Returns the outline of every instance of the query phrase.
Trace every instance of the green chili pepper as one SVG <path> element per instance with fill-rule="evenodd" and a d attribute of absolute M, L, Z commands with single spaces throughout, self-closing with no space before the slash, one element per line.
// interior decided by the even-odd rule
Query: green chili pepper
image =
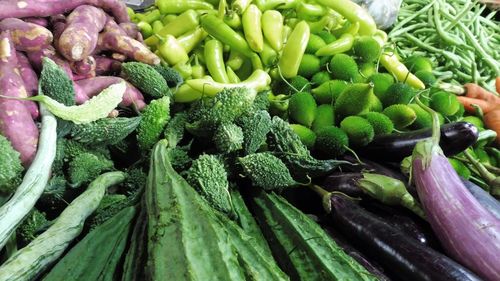
<path fill-rule="evenodd" d="M 282 55 L 279 61 L 279 68 L 281 72 L 285 78 L 291 78 L 296 76 L 303 56 L 309 40 L 310 32 L 309 25 L 304 21 L 300 21 L 297 25 L 292 32 L 289 37 L 286 45 L 284 46 Z"/>
<path fill-rule="evenodd" d="M 348 51 L 352 48 L 354 41 L 354 36 L 349 33 L 345 33 L 337 40 L 319 49 L 315 54 L 317 56 L 331 56 L 339 53 L 343 53 Z"/>
<path fill-rule="evenodd" d="M 196 28 L 196 29 L 177 38 L 177 40 L 181 46 L 185 49 L 186 53 L 190 53 L 198 44 L 206 38 L 208 34 L 201 28 Z"/>
<path fill-rule="evenodd" d="M 231 68 L 232 67 L 226 66 L 226 70 L 230 83 L 240 83 L 241 81 L 239 77 L 236 74 Z"/>
<path fill-rule="evenodd" d="M 360 29 L 360 23 L 358 22 L 356 22 L 350 25 L 349 26 L 346 30 L 346 33 L 348 33 L 354 36 L 357 35 Z"/>
<path fill-rule="evenodd" d="M 156 35 L 163 36 L 171 35 L 174 36 L 179 36 L 187 32 L 196 28 L 199 24 L 198 14 L 193 10 L 188 10 L 177 17 L 169 23 L 164 26 Z M 154 36 L 147 38 L 144 42 L 146 45 L 151 46 L 158 44 L 159 40 L 157 37 Z"/>
<path fill-rule="evenodd" d="M 152 23 L 152 28 L 154 33 L 158 33 L 163 27 L 163 23 L 159 20 L 157 20 Z"/>
<path fill-rule="evenodd" d="M 160 20 L 161 16 L 160 10 L 156 9 L 154 9 L 146 14 L 142 20 L 150 24 L 157 20 Z"/>
<path fill-rule="evenodd" d="M 237 13 L 233 12 L 229 12 L 228 14 L 227 12 L 224 18 L 224 22 L 232 28 L 235 29 L 239 29 L 241 26 L 241 19 L 239 15 Z"/>
<path fill-rule="evenodd" d="M 408 70 L 406 66 L 401 62 L 393 52 L 383 53 L 380 58 L 380 62 L 386 69 L 390 73 L 395 76 L 398 81 L 403 82 L 417 89 L 421 90 L 425 89 L 424 83 Z"/>
<path fill-rule="evenodd" d="M 194 55 L 194 64 L 192 67 L 192 76 L 194 79 L 198 79 L 204 77 L 205 75 L 205 70 L 204 66 L 199 63 L 199 60 L 197 55 Z"/>
<path fill-rule="evenodd" d="M 213 5 L 204 1 L 190 0 L 155 0 L 155 4 L 158 8 L 162 14 L 179 14 L 191 9 L 196 10 L 209 10 L 213 9 Z"/>
<path fill-rule="evenodd" d="M 261 23 L 262 13 L 256 5 L 251 4 L 245 11 L 242 16 L 242 24 L 245 36 L 246 39 L 250 48 L 256 52 L 262 52 L 263 48 L 263 39 Z"/>
<path fill-rule="evenodd" d="M 295 8 L 297 16 L 302 19 L 310 20 L 319 17 L 323 16 L 327 13 L 327 9 L 321 5 L 313 4 L 306 3 L 301 1 L 302 2 L 298 2 Z"/>
<path fill-rule="evenodd" d="M 321 18 L 321 19 L 317 21 L 309 21 L 307 22 L 310 28 L 312 34 L 313 33 L 318 33 L 326 29 L 328 25 L 330 25 L 335 21 L 330 15 L 326 15 L 322 17 Z"/>
<path fill-rule="evenodd" d="M 283 26 L 282 38 L 283 44 L 287 44 L 286 43 L 292 31 L 292 28 L 288 26 L 284 25 L 286 26 Z"/>
<path fill-rule="evenodd" d="M 234 70 L 239 70 L 243 64 L 243 63 L 245 59 L 241 54 L 233 50 L 231 50 L 229 56 L 229 57 L 226 63 L 229 66 Z"/>
<path fill-rule="evenodd" d="M 188 79 L 192 74 L 192 68 L 190 64 L 189 63 L 181 62 L 180 62 L 175 65 L 174 65 L 173 69 L 179 72 L 179 73 L 183 78 L 184 79 Z"/>
<path fill-rule="evenodd" d="M 136 22 L 144 21 L 145 15 L 146 14 L 137 13 L 134 16 L 135 23 Z"/>
<path fill-rule="evenodd" d="M 161 20 L 163 24 L 163 25 L 167 25 L 168 24 L 177 18 L 177 15 L 171 14 L 167 14 L 169 15 L 164 15 L 162 19 Z"/>
<path fill-rule="evenodd" d="M 269 85 L 271 81 L 271 77 L 265 71 L 258 69 L 253 72 L 247 79 L 239 83 L 231 84 L 220 83 L 213 81 L 210 79 L 197 79 L 187 80 L 186 83 L 188 85 L 193 89 L 203 93 L 205 95 L 213 97 L 214 96 L 225 88 L 235 88 L 244 87 L 252 89 L 259 91 L 265 90 Z"/>
<path fill-rule="evenodd" d="M 377 29 L 375 22 L 368 12 L 363 8 L 357 4 L 351 1 L 347 0 L 316 0 L 316 2 L 322 5 L 332 9 L 339 13 L 352 23 L 359 22 L 360 26 L 360 30 L 359 31 L 360 35 L 366 35 L 370 36 L 374 34 Z"/>
<path fill-rule="evenodd" d="M 153 35 L 153 30 L 152 26 L 148 23 L 144 21 L 139 21 L 141 22 L 137 23 L 137 26 L 142 34 L 144 38 L 147 38 Z"/>
<path fill-rule="evenodd" d="M 204 48 L 203 48 L 200 46 L 194 49 L 193 53 L 198 60 L 201 64 L 206 64 L 206 62 L 204 54 Z"/>
<path fill-rule="evenodd" d="M 388 39 L 388 34 L 381 30 L 377 30 L 373 36 L 373 38 L 381 45 L 379 46 L 383 46 L 387 43 Z"/>
<path fill-rule="evenodd" d="M 199 91 L 195 90 L 185 83 L 174 93 L 174 94 L 173 98 L 175 103 L 190 103 L 199 99 L 202 97 L 202 93 Z"/>
<path fill-rule="evenodd" d="M 261 11 L 265 11 L 277 8 L 279 6 L 280 9 L 291 9 L 295 7 L 298 1 L 296 0 L 254 0 L 253 2 L 258 6 Z"/>
<path fill-rule="evenodd" d="M 267 41 L 265 41 L 263 51 L 260 53 L 259 54 L 261 58 L 262 62 L 265 66 L 270 66 L 274 65 L 277 61 L 278 57 L 278 53 L 273 49 Z"/>
<path fill-rule="evenodd" d="M 249 6 L 252 1 L 253 0 L 234 0 L 231 6 L 233 11 L 234 11 L 238 14 L 242 15 Z"/>
<path fill-rule="evenodd" d="M 127 12 L 130 18 L 134 17 L 135 16 L 135 12 L 132 8 L 128 7 L 127 8 Z"/>
<path fill-rule="evenodd" d="M 250 58 L 255 54 L 249 46 L 245 39 L 225 23 L 224 24 L 223 20 L 213 15 L 207 15 L 200 18 L 200 23 L 207 33 L 223 43 L 228 45 L 234 50 L 239 52 L 245 56 Z"/>
<path fill-rule="evenodd" d="M 250 59 L 245 58 L 242 65 L 241 66 L 238 70 L 235 70 L 235 72 L 241 80 L 244 80 L 251 76 L 252 72 L 253 74 L 253 69 L 252 64 Z"/>
<path fill-rule="evenodd" d="M 263 13 L 262 18 L 262 26 L 263 34 L 265 38 L 269 44 L 274 50 L 279 51 L 282 49 L 283 45 L 283 17 L 281 13 L 275 10 L 268 10 Z"/>
<path fill-rule="evenodd" d="M 184 49 L 179 43 L 173 35 L 169 35 L 162 37 L 156 35 L 153 37 L 158 37 L 158 40 L 160 40 L 160 44 L 158 45 L 158 49 L 162 57 L 168 64 L 173 65 L 184 62 L 184 63 L 188 61 L 189 57 Z"/>
<path fill-rule="evenodd" d="M 205 55 L 206 65 L 209 72 L 212 77 L 216 82 L 225 83 L 229 83 L 229 79 L 226 72 L 224 64 L 223 55 L 223 44 L 219 41 L 215 39 L 211 39 L 205 43 Z"/>

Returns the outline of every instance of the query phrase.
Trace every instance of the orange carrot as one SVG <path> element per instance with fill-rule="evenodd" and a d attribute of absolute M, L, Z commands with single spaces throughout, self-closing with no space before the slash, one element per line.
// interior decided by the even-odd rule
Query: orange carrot
<path fill-rule="evenodd" d="M 496 78 L 496 90 L 499 95 L 500 93 L 500 76 Z"/>
<path fill-rule="evenodd" d="M 500 105 L 500 97 L 493 93 L 488 91 L 480 86 L 476 84 L 472 83 L 468 83 L 463 86 L 466 90 L 466 97 L 478 99 L 485 101 L 489 103 L 494 103 L 498 105 Z"/>
<path fill-rule="evenodd" d="M 497 134 L 497 138 L 496 140 L 497 144 L 500 144 L 500 108 L 498 108 L 484 115 L 483 120 L 486 127 L 496 132 Z"/>
<path fill-rule="evenodd" d="M 480 108 L 484 114 L 488 113 L 496 109 L 500 108 L 500 104 L 493 103 L 480 99 L 467 97 L 459 96 L 457 98 L 460 103 L 462 103 L 466 111 L 470 113 L 475 113 L 476 111 L 476 106 Z"/>

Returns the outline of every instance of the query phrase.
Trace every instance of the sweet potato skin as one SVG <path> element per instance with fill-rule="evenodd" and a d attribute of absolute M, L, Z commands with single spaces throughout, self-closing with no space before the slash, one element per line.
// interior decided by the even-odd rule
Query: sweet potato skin
<path fill-rule="evenodd" d="M 69 63 L 58 54 L 54 47 L 48 46 L 36 52 L 29 52 L 27 53 L 29 61 L 35 70 L 39 72 L 42 68 L 42 57 L 48 57 L 61 67 L 62 67 L 69 77 L 73 80 L 73 74 Z"/>
<path fill-rule="evenodd" d="M 88 5 L 82 5 L 73 10 L 67 18 L 66 26 L 64 30 L 57 41 L 57 49 L 64 57 L 70 61 L 81 61 L 88 57 L 96 48 L 99 32 L 103 29 L 107 19 L 106 13 L 101 9 Z"/>
<path fill-rule="evenodd" d="M 2 0 L 0 3 L 0 20 L 11 17 L 17 18 L 36 17 L 47 17 L 59 14 L 64 14 L 69 12 L 82 5 L 90 5 L 101 8 L 112 15 L 119 23 L 126 22 L 130 22 L 130 18 L 127 12 L 125 3 L 119 0 L 16 0 Z"/>
<path fill-rule="evenodd" d="M 51 44 L 53 40 L 53 36 L 51 32 L 46 28 L 42 26 L 32 23 L 26 22 L 20 19 L 14 18 L 6 18 L 0 22 L 0 30 L 9 30 L 11 34 L 12 40 L 16 49 L 20 51 L 26 51 L 28 52 L 37 51 Z"/>
<path fill-rule="evenodd" d="M 98 94 L 103 90 L 113 84 L 119 83 L 125 80 L 119 77 L 107 76 L 101 76 L 99 77 L 95 77 L 93 78 L 75 81 L 75 90 L 77 93 L 77 97 L 81 97 L 86 96 L 86 100 L 78 99 L 76 100 L 77 104 L 82 103 L 89 99 Z M 133 86 L 129 83 L 127 83 L 127 87 L 122 100 L 119 106 L 127 107 L 131 106 L 137 110 L 142 110 L 145 106 L 144 98 L 140 91 Z"/>
<path fill-rule="evenodd" d="M 76 76 L 78 75 L 78 76 L 87 78 L 91 78 L 96 76 L 96 62 L 93 56 L 89 56 L 80 61 L 72 62 L 71 61 L 70 66 L 72 70 L 75 75 L 74 79 L 76 80 Z"/>
<path fill-rule="evenodd" d="M 121 62 L 117 60 L 110 58 L 102 56 L 94 56 L 94 58 L 96 62 L 96 76 L 106 76 L 120 71 L 121 67 Z"/>
<path fill-rule="evenodd" d="M 108 19 L 104 31 L 99 35 L 97 51 L 101 51 L 108 50 L 122 54 L 131 59 L 148 64 L 159 64 L 161 59 L 152 52 L 144 45 L 140 42 L 132 38 L 112 19 Z"/>
<path fill-rule="evenodd" d="M 47 28 L 49 26 L 49 22 L 46 18 L 40 17 L 31 17 L 29 18 L 24 18 L 23 20 L 26 22 L 36 24 L 43 27 Z"/>
<path fill-rule="evenodd" d="M 0 98 L 0 133 L 6 137 L 20 154 L 21 160 L 24 166 L 29 166 L 35 156 L 37 147 L 39 133 L 37 127 L 28 110 L 23 102 L 15 99 Z M 27 97 L 27 93 L 18 68 L 17 69 L 18 62 L 15 49 L 9 31 L 3 31 L 0 35 L 0 93 L 6 96 L 23 98 Z"/>
<path fill-rule="evenodd" d="M 18 51 L 16 53 L 18 61 L 18 67 L 19 71 L 24 83 L 27 94 L 27 96 L 32 96 L 37 94 L 38 90 L 38 78 L 36 73 L 31 66 L 27 57 L 23 53 Z M 23 102 L 31 114 L 32 118 L 36 120 L 39 116 L 39 111 L 38 107 L 36 103 L 32 101 L 23 101 Z"/>

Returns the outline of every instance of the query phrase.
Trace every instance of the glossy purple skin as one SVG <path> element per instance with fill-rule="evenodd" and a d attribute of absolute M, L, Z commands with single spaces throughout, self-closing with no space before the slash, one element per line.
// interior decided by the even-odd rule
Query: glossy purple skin
<path fill-rule="evenodd" d="M 26 91 L 28 96 L 32 96 L 37 94 L 38 90 L 38 78 L 36 72 L 32 68 L 27 57 L 21 52 L 17 52 L 18 66 L 19 70 L 25 86 Z M 30 112 L 33 119 L 37 119 L 39 116 L 39 111 L 38 107 L 36 103 L 32 101 L 22 101 Z"/>
<path fill-rule="evenodd" d="M 16 0 L 4 0 L 0 2 L 0 19 L 12 17 L 16 18 L 35 17 L 47 17 L 59 14 L 64 14 L 69 12 L 82 5 L 92 5 L 101 8 L 112 15 L 119 23 L 131 21 L 127 12 L 125 2 L 118 0 Z"/>
<path fill-rule="evenodd" d="M 429 247 L 423 245 L 398 229 L 363 209 L 345 196 L 332 194 L 330 198 L 332 209 L 330 216 L 334 226 L 352 242 L 358 249 L 362 249 L 368 255 L 387 270 L 396 280 L 413 281 L 481 281 L 478 277 L 464 267 L 442 254 Z"/>
<path fill-rule="evenodd" d="M 42 26 L 32 23 L 26 22 L 20 19 L 14 18 L 7 18 L 0 21 L 0 30 L 8 30 L 11 32 L 12 40 L 15 46 L 16 50 L 22 51 L 26 51 L 30 52 L 37 51 L 51 44 L 53 40 L 53 35 L 49 30 Z"/>
<path fill-rule="evenodd" d="M 425 167 L 422 157 L 414 156 L 413 165 L 413 176 L 420 199 L 428 220 L 436 235 L 449 255 L 469 268 L 485 280 L 494 281 L 500 280 L 500 220 L 495 217 L 480 204 L 466 188 L 453 168 L 442 154 L 433 151 L 432 159 Z"/>

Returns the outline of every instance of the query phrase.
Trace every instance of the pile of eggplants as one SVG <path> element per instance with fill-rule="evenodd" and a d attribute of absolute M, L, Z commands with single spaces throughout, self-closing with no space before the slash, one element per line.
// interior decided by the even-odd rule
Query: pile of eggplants
<path fill-rule="evenodd" d="M 478 131 L 473 125 L 463 122 L 454 123 L 441 126 L 435 121 L 432 129 L 381 137 L 359 152 L 363 156 L 360 160 L 351 156 L 344 156 L 344 160 L 357 164 L 342 166 L 342 172 L 333 172 L 312 188 L 322 197 L 324 208 L 320 222 L 337 243 L 381 280 L 500 280 L 500 202 L 478 186 L 458 176 L 446 157 L 460 153 L 475 143 L 478 137 Z M 365 172 L 380 174 L 405 183 L 408 191 L 425 212 L 425 220 L 400 206 L 388 206 L 375 200 L 359 185 Z M 397 163 L 412 155 L 412 182 L 402 173 L 389 164 Z M 303 194 L 298 197 L 311 199 Z M 382 159 L 387 162 L 376 162 Z"/>

